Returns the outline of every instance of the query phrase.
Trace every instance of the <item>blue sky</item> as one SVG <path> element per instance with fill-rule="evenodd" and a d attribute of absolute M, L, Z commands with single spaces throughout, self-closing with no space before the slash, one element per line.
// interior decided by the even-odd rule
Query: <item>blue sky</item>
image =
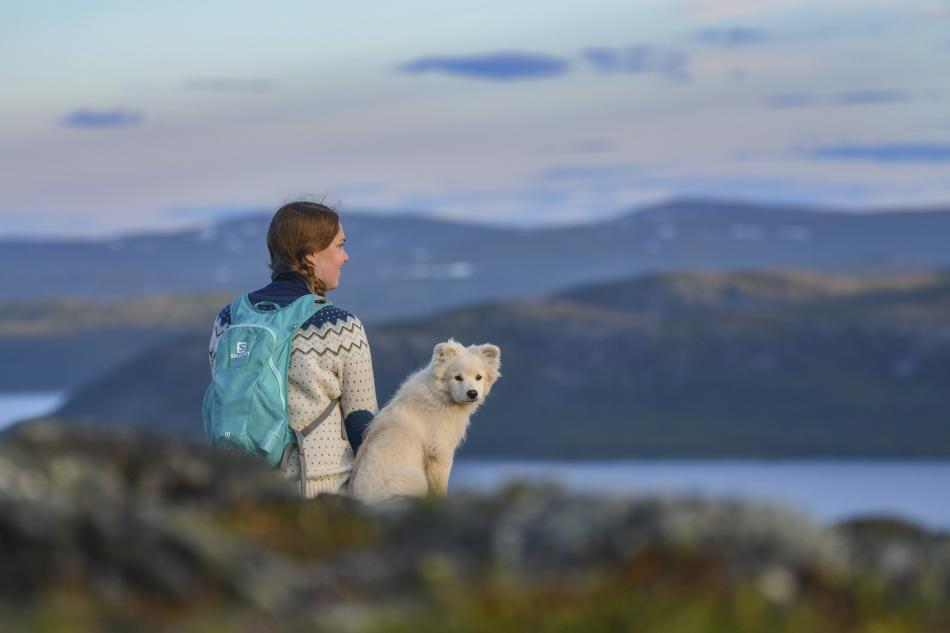
<path fill-rule="evenodd" d="M 252 209 L 270 209 L 299 196 L 325 197 L 346 210 L 417 211 L 455 219 L 531 226 L 597 220 L 638 206 L 686 194 L 856 209 L 950 206 L 950 72 L 950 0 L 770 0 L 655 0 L 647 2 L 418 2 L 353 4 L 217 2 L 36 2 L 0 4 L 0 115 L 0 235 L 106 235 L 139 230 L 170 229 Z"/>

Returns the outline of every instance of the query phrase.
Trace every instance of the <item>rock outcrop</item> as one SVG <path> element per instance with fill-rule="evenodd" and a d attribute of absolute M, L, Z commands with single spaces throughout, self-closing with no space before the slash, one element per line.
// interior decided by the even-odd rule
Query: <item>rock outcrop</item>
<path fill-rule="evenodd" d="M 0 439 L 0 630 L 146 629 L 157 630 L 383 630 L 626 629 L 645 621 L 665 630 L 806 631 L 893 630 L 942 631 L 950 621 L 950 537 L 895 520 L 867 520 L 823 527 L 782 508 L 683 498 L 622 499 L 574 494 L 552 487 L 513 484 L 491 496 L 456 495 L 444 500 L 397 500 L 372 508 L 343 497 L 326 496 L 305 503 L 279 475 L 251 457 L 217 452 L 135 432 L 71 427 L 49 420 L 19 426 Z"/>

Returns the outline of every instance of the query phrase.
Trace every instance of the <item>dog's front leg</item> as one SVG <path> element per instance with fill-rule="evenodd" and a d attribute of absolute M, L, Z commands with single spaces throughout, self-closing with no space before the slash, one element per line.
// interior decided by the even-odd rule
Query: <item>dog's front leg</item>
<path fill-rule="evenodd" d="M 432 454 L 431 453 L 426 465 L 426 476 L 428 481 L 430 494 L 446 496 L 450 472 L 453 464 L 454 455 Z"/>

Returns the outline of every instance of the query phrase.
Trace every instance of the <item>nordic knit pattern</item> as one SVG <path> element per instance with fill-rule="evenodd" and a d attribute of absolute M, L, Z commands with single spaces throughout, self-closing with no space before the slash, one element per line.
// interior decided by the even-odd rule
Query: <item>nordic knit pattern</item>
<path fill-rule="evenodd" d="M 340 493 L 348 480 L 355 455 L 346 434 L 346 421 L 361 431 L 377 411 L 377 405 L 370 350 L 362 324 L 356 316 L 333 305 L 320 311 L 304 324 L 293 339 L 288 376 L 288 409 L 290 425 L 297 435 L 299 450 L 294 450 L 284 469 L 285 474 L 294 481 L 301 481 L 302 494 L 309 499 L 321 493 Z M 215 344 L 218 336 L 230 325 L 230 312 L 226 307 L 216 319 L 211 339 L 209 355 L 213 373 Z M 300 433 L 310 427 L 307 436 Z"/>

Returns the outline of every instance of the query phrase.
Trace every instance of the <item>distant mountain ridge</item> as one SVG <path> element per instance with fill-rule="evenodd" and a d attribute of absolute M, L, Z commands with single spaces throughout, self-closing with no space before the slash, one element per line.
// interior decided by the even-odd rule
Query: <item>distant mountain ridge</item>
<path fill-rule="evenodd" d="M 466 344 L 492 342 L 502 346 L 503 377 L 474 423 L 464 450 L 465 455 L 550 458 L 672 457 L 950 457 L 947 387 L 950 382 L 950 273 L 874 278 L 823 276 L 807 271 L 755 271 L 738 273 L 694 272 L 665 273 L 570 289 L 545 299 L 483 303 L 418 319 L 368 327 L 381 406 L 410 371 L 428 362 L 434 343 L 452 337 Z M 78 390 L 58 414 L 67 418 L 141 425 L 159 432 L 198 440 L 200 400 L 209 376 L 206 354 L 207 330 L 154 348 Z"/>
<path fill-rule="evenodd" d="M 922 271 L 950 266 L 950 210 L 857 214 L 746 204 L 683 200 L 651 207 L 603 222 L 545 229 L 513 229 L 414 217 L 343 213 L 352 261 L 344 268 L 342 285 L 333 298 L 368 321 L 413 317 L 474 302 L 506 298 L 539 298 L 562 287 L 658 271 L 692 269 L 727 270 L 762 268 L 809 268 L 817 271 L 864 275 Z M 157 294 L 235 293 L 263 286 L 269 277 L 264 236 L 271 213 L 264 213 L 193 230 L 154 235 L 144 234 L 102 241 L 45 242 L 0 241 L 0 299 L 32 300 L 51 297 L 124 298 Z"/>

